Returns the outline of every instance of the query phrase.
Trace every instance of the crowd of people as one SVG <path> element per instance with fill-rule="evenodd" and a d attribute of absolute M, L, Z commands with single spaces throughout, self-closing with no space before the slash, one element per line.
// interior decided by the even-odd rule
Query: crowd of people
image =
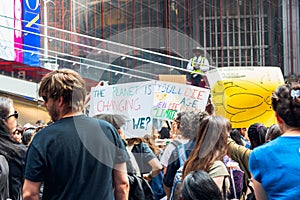
<path fill-rule="evenodd" d="M 224 117 L 215 115 L 213 105 L 209 101 L 206 111 L 200 112 L 193 111 L 177 113 L 170 125 L 167 121 L 161 130 L 154 130 L 150 134 L 140 138 L 126 138 L 122 128 L 126 121 L 123 116 L 106 114 L 88 117 L 83 113 L 86 100 L 85 82 L 78 73 L 69 69 L 61 69 L 50 72 L 42 79 L 38 93 L 43 98 L 45 106 L 51 118 L 51 123 L 46 124 L 39 120 L 33 125 L 28 124 L 23 126 L 16 124 L 19 114 L 14 108 L 13 101 L 7 97 L 0 97 L 0 199 L 26 200 L 33 199 L 143 199 L 180 199 L 184 200 L 205 199 L 212 199 L 217 200 L 234 198 L 239 199 L 300 199 L 300 158 L 300 84 L 296 82 L 283 84 L 277 88 L 272 97 L 272 105 L 278 123 L 268 127 L 259 122 L 246 127 L 232 129 L 230 121 Z M 242 184 L 241 191 L 234 181 L 234 170 L 242 171 Z M 168 145 L 156 146 L 154 140 L 157 138 L 167 138 L 173 140 Z M 174 186 L 179 177 L 179 183 Z"/>

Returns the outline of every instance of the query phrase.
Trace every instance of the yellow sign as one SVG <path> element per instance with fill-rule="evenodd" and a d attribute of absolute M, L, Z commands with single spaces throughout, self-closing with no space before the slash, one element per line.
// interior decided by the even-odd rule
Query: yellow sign
<path fill-rule="evenodd" d="M 215 108 L 216 115 L 220 115 L 225 117 L 230 120 L 233 128 L 246 128 L 255 123 L 262 123 L 268 127 L 277 122 L 276 121 L 273 109 L 272 110 L 271 99 L 272 94 L 278 86 L 284 83 L 283 76 L 280 68 L 274 67 L 228 67 L 217 69 L 207 72 L 207 76 L 211 89 L 211 95 Z"/>

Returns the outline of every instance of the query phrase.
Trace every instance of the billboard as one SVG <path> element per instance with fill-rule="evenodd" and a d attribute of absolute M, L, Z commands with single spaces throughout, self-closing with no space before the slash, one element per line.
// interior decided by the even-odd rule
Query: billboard
<path fill-rule="evenodd" d="M 22 27 L 22 0 L 15 0 L 14 5 L 14 47 L 15 59 L 13 59 L 17 62 L 23 62 L 23 55 L 22 48 L 23 50 Z"/>
<path fill-rule="evenodd" d="M 23 63 L 24 63 L 31 66 L 40 66 L 40 13 L 40 1 L 38 0 L 23 0 L 23 28 L 24 32 L 23 43 L 24 44 L 23 49 Z"/>
<path fill-rule="evenodd" d="M 14 50 L 14 0 L 4 0 L 6 1 L 1 1 L 0 12 L 0 36 L 1 34 L 0 41 L 0 58 L 11 61 L 13 61 L 15 57 Z"/>

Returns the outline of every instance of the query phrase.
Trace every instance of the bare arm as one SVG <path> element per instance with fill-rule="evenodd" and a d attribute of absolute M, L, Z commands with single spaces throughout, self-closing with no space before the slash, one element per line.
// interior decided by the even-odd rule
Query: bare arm
<path fill-rule="evenodd" d="M 221 192 L 223 190 L 222 186 L 223 188 L 223 182 L 225 177 L 224 176 L 220 176 L 218 177 L 214 177 L 213 179 L 216 184 L 220 190 Z"/>
<path fill-rule="evenodd" d="M 258 200 L 268 200 L 267 194 L 263 187 L 262 187 L 261 183 L 252 178 L 252 182 L 254 187 L 255 198 Z"/>
<path fill-rule="evenodd" d="M 27 179 L 26 178 L 23 186 L 23 200 L 39 200 L 39 194 L 40 190 L 41 182 L 33 182 Z"/>
<path fill-rule="evenodd" d="M 169 200 L 170 199 L 171 191 L 172 188 L 167 186 L 163 183 L 163 187 L 165 192 L 167 196 L 167 199 Z"/>
<path fill-rule="evenodd" d="M 157 176 L 162 169 L 162 166 L 160 162 L 157 158 L 154 158 L 152 159 L 148 162 L 149 164 L 152 168 L 152 174 L 151 172 L 152 177 L 153 177 Z"/>
<path fill-rule="evenodd" d="M 114 190 L 115 199 L 118 200 L 128 200 L 129 192 L 129 181 L 127 175 L 126 163 L 125 162 L 123 163 L 114 165 L 113 176 L 114 185 L 115 191 Z"/>

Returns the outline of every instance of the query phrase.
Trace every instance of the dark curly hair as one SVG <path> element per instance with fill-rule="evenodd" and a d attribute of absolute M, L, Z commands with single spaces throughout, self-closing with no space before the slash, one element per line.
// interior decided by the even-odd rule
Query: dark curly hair
<path fill-rule="evenodd" d="M 265 138 L 267 131 L 267 129 L 265 125 L 259 123 L 255 123 L 251 125 L 250 126 L 248 129 L 248 135 L 251 145 L 251 149 L 252 149 L 265 143 Z"/>
<path fill-rule="evenodd" d="M 198 127 L 200 123 L 205 117 L 209 116 L 209 115 L 206 111 L 202 112 L 198 112 L 192 111 L 190 112 L 181 112 L 177 113 L 177 117 L 175 120 L 178 124 L 178 128 L 180 132 L 182 135 L 183 136 L 188 139 L 194 139 L 196 135 Z"/>
<path fill-rule="evenodd" d="M 274 125 L 270 126 L 267 132 L 265 140 L 267 141 L 265 142 L 268 142 L 275 139 L 281 135 L 283 134 L 278 124 L 272 124 Z"/>
<path fill-rule="evenodd" d="M 279 116 L 288 126 L 293 127 L 300 128 L 300 85 L 297 81 L 292 83 L 288 83 L 277 88 L 272 97 L 272 106 L 274 110 Z"/>

